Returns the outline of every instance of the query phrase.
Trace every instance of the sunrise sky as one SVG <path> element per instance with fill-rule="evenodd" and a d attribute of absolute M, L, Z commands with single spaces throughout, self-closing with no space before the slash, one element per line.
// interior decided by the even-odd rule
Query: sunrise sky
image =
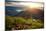
<path fill-rule="evenodd" d="M 7 3 L 6 1 L 6 6 L 10 6 L 17 7 L 24 7 L 22 6 L 26 7 L 25 6 L 28 8 L 34 8 L 43 9 L 43 0 L 6 0 L 9 1 L 13 1 L 13 2 L 9 2 Z M 15 1 L 32 1 L 30 2 L 14 2 Z M 17 10 L 19 12 L 23 10 Z M 34 2 L 34 3 L 33 4 L 33 2 Z"/>
<path fill-rule="evenodd" d="M 26 2 L 18 2 L 20 3 L 16 2 L 10 2 L 5 4 L 7 5 L 5 6 L 10 6 L 19 7 L 24 6 L 32 8 L 39 8 L 43 7 L 43 3 L 38 3 Z M 10 4 L 9 5 L 9 3 L 10 3 Z"/>

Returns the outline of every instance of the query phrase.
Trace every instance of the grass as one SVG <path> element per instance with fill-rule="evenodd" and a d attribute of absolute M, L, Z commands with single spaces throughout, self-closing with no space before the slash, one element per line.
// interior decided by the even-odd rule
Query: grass
<path fill-rule="evenodd" d="M 43 21 L 39 19 L 27 18 L 29 19 L 26 18 L 13 16 L 6 16 L 6 21 L 5 19 L 6 23 L 5 22 L 6 26 L 6 30 L 11 30 L 13 28 L 16 30 L 28 29 L 37 29 L 45 27 L 44 26 L 44 22 L 41 22 Z"/>

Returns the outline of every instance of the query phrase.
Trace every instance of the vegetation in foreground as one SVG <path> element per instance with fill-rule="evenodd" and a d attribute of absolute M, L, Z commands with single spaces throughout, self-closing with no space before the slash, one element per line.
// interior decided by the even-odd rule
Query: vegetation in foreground
<path fill-rule="evenodd" d="M 5 19 L 6 24 L 5 22 L 6 26 L 6 30 L 11 30 L 13 28 L 16 30 L 28 29 L 37 29 L 45 27 L 44 26 L 44 22 L 41 22 L 43 21 L 39 19 L 27 18 L 29 19 L 26 18 L 13 16 L 6 16 L 6 21 Z"/>

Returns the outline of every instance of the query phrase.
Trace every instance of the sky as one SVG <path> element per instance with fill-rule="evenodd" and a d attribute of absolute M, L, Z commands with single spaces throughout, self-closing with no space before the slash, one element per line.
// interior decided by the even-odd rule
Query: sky
<path fill-rule="evenodd" d="M 25 6 L 32 8 L 39 8 L 43 7 L 44 4 L 42 3 L 38 3 L 26 2 L 10 2 L 6 3 L 6 7 L 7 6 L 19 7 L 27 7 Z"/>
<path fill-rule="evenodd" d="M 42 9 L 43 5 L 43 0 L 5 0 L 8 1 L 30 1 L 34 2 L 38 2 L 40 3 L 36 3 L 26 2 L 9 2 L 7 3 L 6 1 L 6 6 L 10 6 L 17 7 L 25 7 L 26 6 L 30 8 L 37 8 Z M 22 10 L 17 10 L 19 12 Z"/>

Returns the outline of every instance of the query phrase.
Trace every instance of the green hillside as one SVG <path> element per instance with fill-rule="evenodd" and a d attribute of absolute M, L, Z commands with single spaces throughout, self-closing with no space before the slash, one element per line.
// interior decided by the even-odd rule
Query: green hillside
<path fill-rule="evenodd" d="M 6 21 L 5 25 L 6 23 L 6 28 L 7 30 L 11 30 L 13 28 L 17 30 L 28 29 L 36 29 L 43 28 L 45 26 L 43 24 L 45 23 L 41 21 L 43 20 L 38 19 L 28 18 L 29 19 L 26 18 L 13 16 L 6 16 L 5 23 Z"/>

